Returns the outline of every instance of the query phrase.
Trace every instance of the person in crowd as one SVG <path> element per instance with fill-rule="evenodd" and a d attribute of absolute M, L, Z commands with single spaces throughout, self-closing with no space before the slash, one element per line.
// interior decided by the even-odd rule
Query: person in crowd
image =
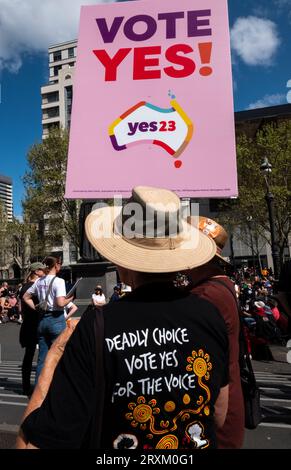
<path fill-rule="evenodd" d="M 254 301 L 255 295 L 251 279 L 251 275 L 247 270 L 244 274 L 244 279 L 241 286 L 240 291 L 240 302 L 241 308 L 247 311 L 249 311 L 251 302 Z"/>
<path fill-rule="evenodd" d="M 10 291 L 10 292 L 7 298 L 9 315 L 10 321 L 17 322 L 19 322 L 19 318 L 18 301 L 17 296 L 15 291 Z"/>
<path fill-rule="evenodd" d="M 287 316 L 280 311 L 278 307 L 278 301 L 273 298 L 269 298 L 268 303 L 272 311 L 273 316 L 275 320 L 283 335 L 286 336 L 288 332 L 288 320 Z"/>
<path fill-rule="evenodd" d="M 73 296 L 68 298 L 66 296 L 65 281 L 57 276 L 60 271 L 62 265 L 61 260 L 51 256 L 44 258 L 43 264 L 45 265 L 45 275 L 39 278 L 24 294 L 23 299 L 32 310 L 36 309 L 33 299 L 36 295 L 39 303 L 47 300 L 47 309 L 40 313 L 40 317 L 38 327 L 38 337 L 39 351 L 36 372 L 36 383 L 40 374 L 47 353 L 53 342 L 64 329 L 66 325 L 66 321 L 64 315 L 64 307 L 73 300 Z"/>
<path fill-rule="evenodd" d="M 216 447 L 216 429 L 224 424 L 228 403 L 228 340 L 225 322 L 211 303 L 174 286 L 175 273 L 207 263 L 216 253 L 215 243 L 197 229 L 181 220 L 181 205 L 177 195 L 169 190 L 149 187 L 135 187 L 130 200 L 142 208 L 135 213 L 135 237 L 129 236 L 125 229 L 128 218 L 126 205 L 115 218 L 116 208 L 108 207 L 95 210 L 86 218 L 86 234 L 94 248 L 118 267 L 120 279 L 133 289 L 121 301 L 109 303 L 103 307 L 104 329 L 104 353 L 106 393 L 100 419 L 103 415 L 101 443 L 95 443 L 96 427 L 92 426 L 100 380 L 96 380 L 96 343 L 94 330 L 96 310 L 92 309 L 83 314 L 66 347 L 63 355 L 54 371 L 56 360 L 48 353 L 48 367 L 44 368 L 35 391 L 25 413 L 17 443 L 17 448 L 75 448 L 86 447 L 108 449 L 204 449 Z M 97 228 L 99 218 L 103 218 L 104 237 Z M 63 350 L 66 332 L 58 339 Z M 146 229 L 151 221 L 155 222 L 151 233 Z M 52 374 L 53 378 L 47 395 L 46 393 Z"/>
<path fill-rule="evenodd" d="M 267 277 L 269 274 L 268 269 L 267 268 L 263 268 L 261 271 L 261 273 L 263 277 Z"/>
<path fill-rule="evenodd" d="M 1 286 L 0 289 L 0 305 L 3 309 L 5 301 L 9 293 L 9 287 L 7 282 L 5 281 L 4 281 Z"/>
<path fill-rule="evenodd" d="M 109 303 L 117 301 L 119 301 L 121 297 L 121 289 L 119 285 L 115 285 L 117 286 L 114 286 L 113 293 L 110 298 Z"/>
<path fill-rule="evenodd" d="M 260 295 L 260 292 L 263 287 L 263 282 L 257 274 L 254 278 L 253 285 L 252 283 L 252 288 L 254 292 L 256 297 Z"/>
<path fill-rule="evenodd" d="M 199 229 L 209 237 L 215 241 L 217 248 L 216 256 L 205 265 L 191 270 L 190 274 L 193 284 L 192 293 L 210 302 L 216 306 L 221 316 L 226 323 L 229 343 L 229 387 L 228 408 L 225 423 L 217 432 L 218 448 L 233 449 L 241 448 L 243 444 L 244 434 L 244 404 L 241 386 L 240 370 L 239 363 L 239 336 L 240 324 L 236 296 L 233 283 L 224 273 L 223 267 L 226 263 L 225 259 L 221 256 L 222 251 L 228 239 L 228 235 L 225 229 L 214 220 L 204 217 L 199 217 Z M 189 217 L 188 222 L 195 225 L 195 217 Z"/>
<path fill-rule="evenodd" d="M 22 365 L 22 384 L 23 394 L 28 396 L 32 395 L 31 378 L 32 365 L 37 343 L 37 331 L 39 320 L 38 312 L 30 307 L 23 299 L 24 295 L 31 286 L 33 286 L 34 282 L 44 275 L 46 267 L 43 263 L 35 262 L 30 265 L 29 272 L 26 281 L 22 287 L 19 296 L 19 307 L 22 318 L 22 322 L 19 337 L 20 346 L 25 349 Z M 32 295 L 31 299 L 35 306 L 38 302 L 38 299 L 36 295 Z"/>
<path fill-rule="evenodd" d="M 97 285 L 93 294 L 92 295 L 92 304 L 97 307 L 104 306 L 102 305 L 106 304 L 106 299 L 104 293 L 103 295 L 103 290 L 101 285 Z"/>

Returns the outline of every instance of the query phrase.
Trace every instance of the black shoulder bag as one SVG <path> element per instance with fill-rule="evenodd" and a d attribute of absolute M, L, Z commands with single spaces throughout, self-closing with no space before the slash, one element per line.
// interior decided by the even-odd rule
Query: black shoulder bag
<path fill-rule="evenodd" d="M 245 429 L 256 429 L 262 420 L 260 401 L 260 391 L 257 385 L 256 380 L 251 361 L 247 348 L 245 336 L 243 330 L 243 323 L 239 305 L 235 294 L 226 283 L 221 280 L 212 278 L 209 282 L 214 282 L 222 285 L 231 293 L 235 300 L 239 317 L 240 324 L 239 341 L 239 359 L 241 383 L 244 400 L 245 412 Z"/>

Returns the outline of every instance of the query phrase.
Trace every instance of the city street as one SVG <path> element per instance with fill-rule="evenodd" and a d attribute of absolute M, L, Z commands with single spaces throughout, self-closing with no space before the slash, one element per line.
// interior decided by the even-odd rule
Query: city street
<path fill-rule="evenodd" d="M 291 364 L 286 364 L 286 348 L 271 347 L 275 361 L 253 361 L 257 379 L 261 390 L 261 401 L 264 419 L 258 429 L 253 431 L 246 431 L 244 449 L 291 449 Z M 20 326 L 15 323 L 0 325 L 0 343 L 1 347 L 0 368 L 0 448 L 13 448 L 18 425 L 27 403 L 27 398 L 21 394 L 21 363 L 23 352 L 18 342 L 18 338 Z"/>

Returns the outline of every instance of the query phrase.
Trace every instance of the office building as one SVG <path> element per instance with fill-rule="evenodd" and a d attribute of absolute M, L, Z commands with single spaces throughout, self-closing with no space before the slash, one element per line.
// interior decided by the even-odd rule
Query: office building
<path fill-rule="evenodd" d="M 77 41 L 71 41 L 51 46 L 48 51 L 49 59 L 49 82 L 45 85 L 41 87 L 42 105 L 42 136 L 43 140 L 48 136 L 51 129 L 55 127 L 66 129 L 70 129 L 73 92 L 73 80 L 74 76 L 77 48 Z M 51 248 L 51 253 L 57 256 L 61 256 L 65 265 L 77 262 L 77 254 L 75 245 L 70 242 L 65 236 L 58 244 Z M 49 221 L 50 215 L 46 214 L 42 223 L 44 234 L 49 241 L 50 226 Z"/>
<path fill-rule="evenodd" d="M 5 211 L 7 215 L 9 221 L 12 221 L 13 217 L 13 186 L 12 179 L 6 176 L 0 175 L 0 200 L 3 205 Z"/>
<path fill-rule="evenodd" d="M 75 68 L 77 45 L 77 40 L 59 44 L 50 47 L 48 51 L 49 57 L 49 83 L 45 85 L 41 88 L 42 102 L 42 117 L 43 139 L 47 137 L 51 128 L 56 127 L 70 128 L 73 90 L 73 80 Z"/>

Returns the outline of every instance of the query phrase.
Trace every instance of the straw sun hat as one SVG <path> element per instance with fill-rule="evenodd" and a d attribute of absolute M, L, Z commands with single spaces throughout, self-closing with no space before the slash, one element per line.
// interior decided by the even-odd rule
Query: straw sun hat
<path fill-rule="evenodd" d="M 181 206 L 179 197 L 173 192 L 165 189 L 151 187 L 137 186 L 132 191 L 132 197 L 124 207 L 101 207 L 91 212 L 86 219 L 85 226 L 87 238 L 96 250 L 104 257 L 117 265 L 134 271 L 159 273 L 173 272 L 191 269 L 204 264 L 214 257 L 216 250 L 216 244 L 200 231 L 186 222 L 181 216 Z"/>

